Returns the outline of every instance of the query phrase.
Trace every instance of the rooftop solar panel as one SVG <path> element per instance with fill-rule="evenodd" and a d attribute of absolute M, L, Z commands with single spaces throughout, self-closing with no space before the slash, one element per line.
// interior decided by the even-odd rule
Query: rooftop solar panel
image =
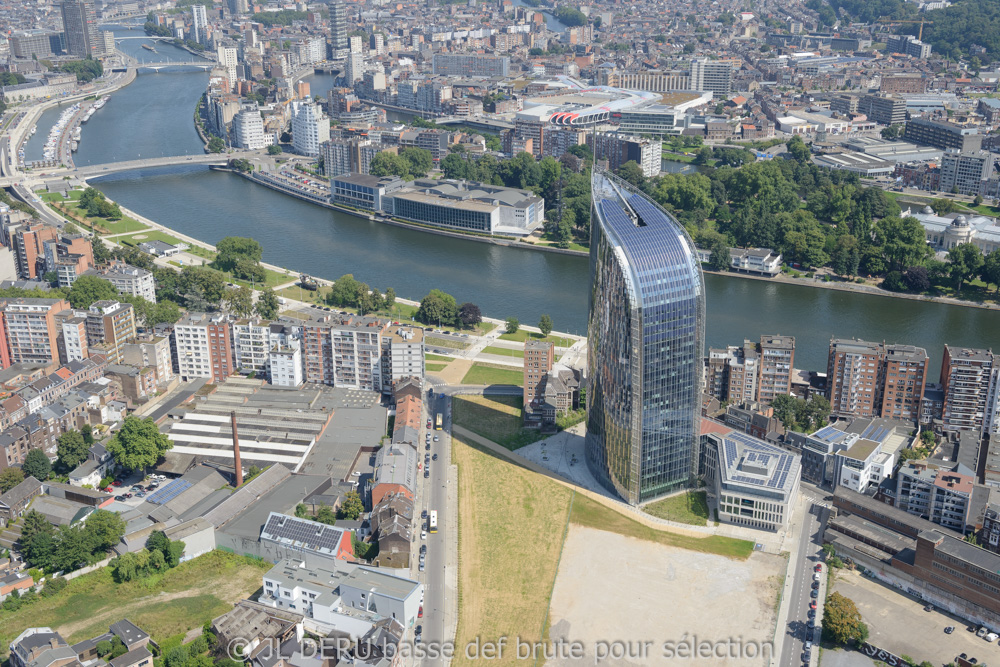
<path fill-rule="evenodd" d="M 183 479 L 179 479 L 171 482 L 161 489 L 158 490 L 148 497 L 146 501 L 156 504 L 165 504 L 176 497 L 181 493 L 193 485 L 189 482 Z"/>
<path fill-rule="evenodd" d="M 285 543 L 293 543 L 305 548 L 326 553 L 336 553 L 344 531 L 332 526 L 309 520 L 273 513 L 269 517 L 262 532 L 262 537 Z"/>

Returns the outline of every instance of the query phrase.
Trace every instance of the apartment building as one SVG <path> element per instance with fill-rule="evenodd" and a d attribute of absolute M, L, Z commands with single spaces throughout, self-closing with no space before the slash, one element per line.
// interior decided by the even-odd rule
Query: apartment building
<path fill-rule="evenodd" d="M 3 325 L 6 335 L 6 346 L 9 352 L 10 363 L 33 363 L 45 365 L 59 363 L 59 344 L 55 316 L 60 312 L 69 308 L 69 303 L 60 299 L 28 298 L 7 299 L 3 304 Z"/>
<path fill-rule="evenodd" d="M 159 385 L 164 385 L 170 382 L 174 377 L 171 353 L 170 337 L 151 334 L 139 334 L 133 342 L 127 343 L 122 347 L 122 363 L 141 368 L 153 368 L 156 373 L 156 380 Z"/>
<path fill-rule="evenodd" d="M 899 53 L 919 59 L 926 59 L 931 56 L 932 46 L 917 39 L 911 35 L 893 35 L 886 39 L 886 51 L 889 53 Z"/>
<path fill-rule="evenodd" d="M 112 260 L 107 266 L 97 269 L 90 273 L 110 282 L 115 287 L 119 294 L 140 297 L 151 303 L 156 303 L 156 285 L 152 272 L 146 269 L 132 266 L 118 260 Z"/>
<path fill-rule="evenodd" d="M 977 128 L 965 127 L 942 121 L 936 121 L 923 118 L 911 118 L 906 124 L 904 132 L 904 140 L 924 145 L 934 146 L 945 150 L 954 149 L 963 152 L 976 152 L 982 149 L 982 137 Z"/>
<path fill-rule="evenodd" d="M 315 382 L 341 387 L 381 392 L 383 386 L 381 354 L 382 348 L 381 338 L 387 327 L 387 323 L 377 318 L 351 315 L 329 315 L 319 320 L 304 323 L 302 328 L 303 342 L 304 377 L 306 382 Z"/>
<path fill-rule="evenodd" d="M 131 304 L 107 300 L 102 300 L 92 304 L 87 312 L 86 325 L 88 344 L 91 353 L 99 352 L 104 355 L 110 364 L 119 364 L 122 360 L 122 349 L 125 344 L 134 341 L 136 336 L 136 326 L 134 309 Z"/>
<path fill-rule="evenodd" d="M 622 135 L 602 133 L 598 134 L 587 135 L 586 140 L 591 147 L 597 160 L 608 160 L 608 169 L 615 171 L 627 162 L 634 161 L 642 168 L 643 174 L 647 178 L 659 175 L 662 159 L 662 142 Z"/>
<path fill-rule="evenodd" d="M 918 421 L 925 388 L 928 360 L 926 349 L 907 345 L 885 345 L 881 408 L 880 417 L 909 421 Z"/>
<path fill-rule="evenodd" d="M 53 239 L 44 241 L 43 246 L 45 257 L 45 272 L 56 272 L 59 287 L 71 287 L 77 277 L 92 268 L 95 264 L 90 240 L 82 234 L 59 234 Z"/>
<path fill-rule="evenodd" d="M 770 335 L 763 335 L 760 340 L 760 348 L 759 377 L 757 391 L 757 402 L 768 404 L 777 396 L 790 394 L 795 350 L 795 338 L 790 336 Z"/>
<path fill-rule="evenodd" d="M 944 151 L 941 162 L 940 175 L 940 189 L 946 192 L 957 192 L 961 194 L 973 196 L 983 194 L 987 184 L 993 176 L 994 170 L 994 159 L 992 154 L 986 151 L 977 151 L 963 152 L 953 149 Z"/>
<path fill-rule="evenodd" d="M 905 511 L 961 533 L 969 532 L 976 518 L 971 516 L 975 479 L 974 472 L 961 466 L 945 467 L 926 461 L 910 461 L 900 467 L 896 477 L 896 506 Z"/>
<path fill-rule="evenodd" d="M 12 248 L 14 252 L 18 270 L 18 275 L 23 279 L 37 279 L 45 272 L 45 252 L 44 243 L 57 239 L 58 232 L 55 228 L 39 223 L 21 225 L 14 223 L 10 235 L 8 246 Z"/>
<path fill-rule="evenodd" d="M 733 65 L 731 61 L 725 60 L 713 60 L 706 58 L 696 58 L 691 61 L 690 72 L 690 86 L 692 90 L 712 92 L 717 99 L 725 99 L 732 93 Z"/>
<path fill-rule="evenodd" d="M 231 324 L 233 357 L 236 371 L 245 374 L 253 373 L 266 376 L 269 370 L 269 358 L 272 345 L 270 339 L 270 322 L 253 320 L 240 320 Z"/>
<path fill-rule="evenodd" d="M 742 347 L 732 346 L 728 347 L 727 372 L 728 382 L 727 399 L 733 402 L 755 401 L 757 394 L 757 387 L 760 371 L 760 357 L 755 343 L 746 339 Z"/>
<path fill-rule="evenodd" d="M 89 357 L 89 349 L 87 333 L 87 316 L 85 312 L 67 309 L 57 314 L 56 319 L 60 362 L 64 364 L 74 361 L 79 361 Z"/>
<path fill-rule="evenodd" d="M 524 377 L 523 394 L 524 415 L 526 421 L 532 418 L 533 408 L 537 408 L 544 399 L 546 379 L 554 364 L 554 344 L 529 338 L 524 342 L 524 358 L 523 373 Z"/>
<path fill-rule="evenodd" d="M 262 114 L 255 104 L 242 106 L 239 112 L 235 114 L 232 120 L 233 140 L 233 145 L 238 148 L 246 150 L 258 150 L 273 144 L 273 136 L 265 132 Z"/>
<path fill-rule="evenodd" d="M 727 349 L 710 348 L 708 356 L 706 357 L 705 370 L 704 392 L 721 401 L 727 400 L 728 388 L 728 364 L 729 354 Z"/>
<path fill-rule="evenodd" d="M 989 350 L 954 347 L 945 344 L 940 380 L 944 391 L 944 402 L 942 410 L 942 429 L 947 430 L 967 430 L 980 431 L 989 425 L 991 388 L 996 381 L 998 370 L 995 355 Z"/>
<path fill-rule="evenodd" d="M 174 357 L 177 363 L 177 374 L 183 382 L 198 378 L 208 378 L 211 383 L 220 382 L 233 373 L 235 369 L 231 341 L 230 323 L 224 314 L 188 313 L 174 325 L 173 336 Z"/>
<path fill-rule="evenodd" d="M 386 393 L 391 392 L 394 385 L 397 381 L 407 377 L 414 377 L 423 378 L 425 373 L 424 354 L 424 332 L 422 328 L 393 325 L 383 335 L 381 340 L 382 352 L 382 391 Z"/>
<path fill-rule="evenodd" d="M 315 157 L 320 154 L 320 147 L 322 143 L 330 139 L 330 130 L 329 119 L 322 111 L 319 105 L 312 102 L 293 101 L 291 106 L 292 112 L 292 146 L 297 154 Z"/>
<path fill-rule="evenodd" d="M 506 56 L 495 56 L 476 54 L 450 54 L 438 53 L 433 56 L 432 66 L 434 75 L 469 77 L 508 77 L 510 62 L 510 58 Z"/>
<path fill-rule="evenodd" d="M 884 352 L 882 345 L 858 340 L 832 339 L 830 345 L 827 382 L 827 397 L 830 401 L 832 412 L 839 416 L 864 417 L 877 417 L 880 406 L 880 392 Z"/>
<path fill-rule="evenodd" d="M 904 98 L 891 95 L 865 95 L 860 100 L 855 111 L 863 113 L 871 120 L 878 124 L 888 126 L 906 123 L 906 102 Z"/>

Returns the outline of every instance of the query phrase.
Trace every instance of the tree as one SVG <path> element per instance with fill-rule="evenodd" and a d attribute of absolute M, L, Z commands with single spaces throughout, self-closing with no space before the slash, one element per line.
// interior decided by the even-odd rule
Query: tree
<path fill-rule="evenodd" d="M 874 226 L 875 238 L 875 244 L 882 247 L 882 254 L 890 270 L 901 271 L 931 256 L 933 252 L 926 242 L 926 232 L 918 220 L 912 217 L 901 218 L 894 216 L 880 219 Z"/>
<path fill-rule="evenodd" d="M 267 287 L 262 291 L 258 297 L 255 308 L 258 315 L 265 320 L 273 320 L 278 316 L 279 308 L 279 303 L 278 298 L 271 287 Z"/>
<path fill-rule="evenodd" d="M 249 287 L 243 286 L 226 290 L 223 300 L 230 311 L 238 317 L 249 317 L 253 312 L 253 292 Z"/>
<path fill-rule="evenodd" d="M 854 602 L 837 592 L 833 592 L 827 599 L 824 605 L 824 615 L 822 623 L 823 638 L 839 645 L 846 645 L 850 642 L 863 642 L 867 637 L 868 631 Z"/>
<path fill-rule="evenodd" d="M 82 529 L 75 525 L 62 525 L 58 530 L 56 536 L 57 546 L 52 565 L 57 569 L 65 571 L 72 571 L 86 564 L 90 558 L 92 553 L 88 546 L 86 537 Z"/>
<path fill-rule="evenodd" d="M 297 518 L 308 518 L 308 507 L 303 503 L 298 503 L 295 508 L 294 513 Z"/>
<path fill-rule="evenodd" d="M 51 523 L 37 510 L 31 509 L 24 515 L 24 519 L 22 524 L 21 537 L 22 543 L 30 543 L 36 535 L 43 534 L 53 534 L 55 530 Z"/>
<path fill-rule="evenodd" d="M 83 530 L 84 538 L 91 553 L 102 553 L 106 552 L 119 543 L 125 533 L 126 526 L 124 521 L 118 513 L 98 509 L 89 515 L 86 519 Z"/>
<path fill-rule="evenodd" d="M 803 141 L 800 136 L 796 135 L 786 144 L 787 149 L 792 158 L 801 164 L 808 164 L 811 159 L 811 152 L 809 148 Z"/>
<path fill-rule="evenodd" d="M 24 480 L 25 476 L 22 470 L 16 467 L 8 467 L 0 471 L 0 495 L 9 491 L 19 484 Z"/>
<path fill-rule="evenodd" d="M 336 522 L 336 515 L 330 507 L 322 503 L 315 517 L 315 521 L 329 525 L 334 525 Z"/>
<path fill-rule="evenodd" d="M 263 249 L 260 243 L 251 238 L 241 237 L 225 237 L 216 245 L 217 255 L 212 265 L 222 271 L 233 271 L 240 259 L 247 259 L 258 264 L 262 258 Z"/>
<path fill-rule="evenodd" d="M 984 282 L 995 285 L 1000 292 L 1000 250 L 995 250 L 984 257 L 984 260 L 980 275 Z"/>
<path fill-rule="evenodd" d="M 92 250 L 95 263 L 100 264 L 105 264 L 112 259 L 111 253 L 101 238 L 96 236 L 91 239 Z"/>
<path fill-rule="evenodd" d="M 907 269 L 903 276 L 907 289 L 912 292 L 920 293 L 925 292 L 930 289 L 931 285 L 930 277 L 926 268 L 918 265 Z"/>
<path fill-rule="evenodd" d="M 394 308 L 396 300 L 396 295 L 395 291 L 391 286 L 385 290 L 384 301 L 385 307 L 387 310 L 391 310 Z"/>
<path fill-rule="evenodd" d="M 837 237 L 835 246 L 831 256 L 831 266 L 837 275 L 851 277 L 857 275 L 860 261 L 860 254 L 857 240 L 853 235 L 845 234 Z"/>
<path fill-rule="evenodd" d="M 369 173 L 374 176 L 387 176 L 394 175 L 399 177 L 404 180 L 410 180 L 410 162 L 400 155 L 386 151 L 381 151 L 375 155 L 370 164 Z"/>
<path fill-rule="evenodd" d="M 347 520 L 357 520 L 364 511 L 364 505 L 357 491 L 353 490 L 346 492 L 344 501 L 341 505 L 338 512 L 338 517 Z"/>
<path fill-rule="evenodd" d="M 950 264 L 949 273 L 955 281 L 957 292 L 960 293 L 964 282 L 978 275 L 984 264 L 983 255 L 978 247 L 970 243 L 965 243 L 952 248 L 947 255 Z"/>
<path fill-rule="evenodd" d="M 519 331 L 520 325 L 518 319 L 514 317 L 508 317 L 505 321 L 505 332 L 508 334 L 515 334 Z"/>
<path fill-rule="evenodd" d="M 881 137 L 888 140 L 896 140 L 902 135 L 905 125 L 903 124 L 895 124 L 881 130 Z"/>
<path fill-rule="evenodd" d="M 81 435 L 84 440 L 85 444 L 89 446 L 93 444 L 95 440 L 93 436 L 93 427 L 89 424 L 84 424 L 80 430 Z"/>
<path fill-rule="evenodd" d="M 114 300 L 118 298 L 118 293 L 114 286 L 107 280 L 91 275 L 82 275 L 75 280 L 67 296 L 69 303 L 76 309 L 88 309 L 95 301 L 106 300 Z"/>
<path fill-rule="evenodd" d="M 433 166 L 433 157 L 430 151 L 420 148 L 410 146 L 399 151 L 399 157 L 405 161 L 408 165 L 407 169 L 410 174 L 415 177 L 422 177 L 426 176 Z"/>
<path fill-rule="evenodd" d="M 166 654 L 164 660 L 165 667 L 185 667 L 185 666 L 189 659 L 189 654 L 187 648 L 183 646 L 178 646 L 169 650 Z"/>
<path fill-rule="evenodd" d="M 277 145 L 268 146 L 267 151 L 268 155 L 279 155 L 283 152 L 281 146 Z"/>
<path fill-rule="evenodd" d="M 416 318 L 420 321 L 428 324 L 449 325 L 457 323 L 458 313 L 458 308 L 454 297 L 435 288 L 424 297 L 416 314 Z"/>
<path fill-rule="evenodd" d="M 550 334 L 553 329 L 553 323 L 551 317 L 547 314 L 543 314 L 540 319 L 539 325 L 538 326 L 543 336 L 546 337 Z"/>
<path fill-rule="evenodd" d="M 107 640 L 102 640 L 97 643 L 96 648 L 97 656 L 102 657 L 106 656 L 111 653 L 112 647 L 112 643 Z"/>
<path fill-rule="evenodd" d="M 52 468 L 50 460 L 41 449 L 34 448 L 30 450 L 26 456 L 22 465 L 22 469 L 25 475 L 34 477 L 41 482 L 48 479 Z"/>
<path fill-rule="evenodd" d="M 714 271 L 727 271 L 731 262 L 731 257 L 728 245 L 723 237 L 720 235 L 712 242 L 708 265 L 710 269 Z"/>
<path fill-rule="evenodd" d="M 641 187 L 645 180 L 645 176 L 640 165 L 633 160 L 629 160 L 620 166 L 617 171 L 617 175 L 624 180 L 637 187 Z"/>
<path fill-rule="evenodd" d="M 155 422 L 149 417 L 141 419 L 129 414 L 125 419 L 120 429 L 108 443 L 107 450 L 121 466 L 130 470 L 143 470 L 154 465 L 165 452 L 172 448 L 172 443 L 167 436 L 160 432 Z"/>
<path fill-rule="evenodd" d="M 226 144 L 221 138 L 213 136 L 210 139 L 207 147 L 210 153 L 219 153 L 223 152 L 226 148 Z"/>
<path fill-rule="evenodd" d="M 89 451 L 89 447 L 86 443 L 82 434 L 74 428 L 63 433 L 57 440 L 57 455 L 60 465 L 66 470 L 73 470 L 85 460 Z"/>
<path fill-rule="evenodd" d="M 465 302 L 459 308 L 459 320 L 464 327 L 473 327 L 481 322 L 482 320 L 480 309 L 477 305 L 470 302 Z"/>
<path fill-rule="evenodd" d="M 900 292 L 906 290 L 906 284 L 902 273 L 898 271 L 890 271 L 884 278 L 881 284 L 882 288 L 889 291 Z"/>

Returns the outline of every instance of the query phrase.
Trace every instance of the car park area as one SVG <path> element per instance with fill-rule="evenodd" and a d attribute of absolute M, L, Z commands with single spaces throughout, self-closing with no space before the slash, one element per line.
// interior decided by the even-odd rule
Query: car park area
<path fill-rule="evenodd" d="M 909 596 L 896 589 L 853 571 L 837 570 L 832 590 L 854 601 L 869 629 L 869 642 L 896 655 L 906 655 L 915 659 L 918 664 L 924 660 L 936 665 L 952 663 L 963 652 L 970 658 L 976 658 L 979 664 L 1000 664 L 1000 644 L 987 642 L 966 629 L 969 624 L 936 608 L 925 612 L 926 603 Z M 820 667 L 827 667 L 826 651 Z M 951 634 L 944 632 L 949 627 L 955 628 Z"/>

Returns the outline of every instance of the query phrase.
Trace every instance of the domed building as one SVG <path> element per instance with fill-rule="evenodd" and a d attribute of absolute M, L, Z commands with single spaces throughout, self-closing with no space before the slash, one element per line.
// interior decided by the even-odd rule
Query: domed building
<path fill-rule="evenodd" d="M 925 229 L 927 243 L 938 250 L 947 251 L 959 245 L 970 243 L 976 246 L 986 255 L 1000 248 L 1000 226 L 997 219 L 984 216 L 952 213 L 944 216 L 937 216 L 929 205 L 918 214 L 908 210 L 903 212 L 903 217 L 915 217 Z"/>

